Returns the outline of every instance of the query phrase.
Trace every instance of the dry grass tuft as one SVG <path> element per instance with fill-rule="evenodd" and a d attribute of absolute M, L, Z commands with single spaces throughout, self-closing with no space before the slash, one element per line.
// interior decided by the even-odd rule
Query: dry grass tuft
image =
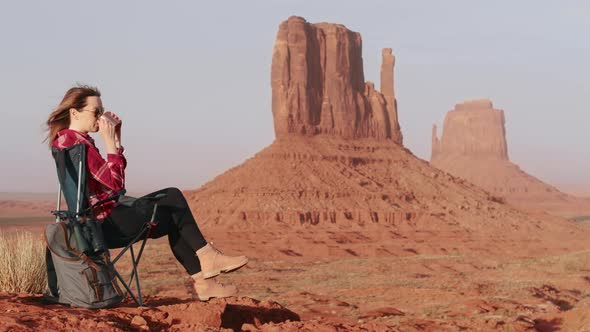
<path fill-rule="evenodd" d="M 32 293 L 34 294 L 41 293 L 45 290 L 47 282 L 45 259 L 45 243 L 41 238 L 34 236 L 29 232 L 18 232 L 8 235 L 0 232 L 0 292 Z"/>

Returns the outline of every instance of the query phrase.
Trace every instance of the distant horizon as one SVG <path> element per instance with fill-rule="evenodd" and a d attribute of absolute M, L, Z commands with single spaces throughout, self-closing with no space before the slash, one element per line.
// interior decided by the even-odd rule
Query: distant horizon
<path fill-rule="evenodd" d="M 441 133 L 444 116 L 456 104 L 468 99 L 489 98 L 497 109 L 505 110 L 509 159 L 527 173 L 553 186 L 590 186 L 590 129 L 590 107 L 586 96 L 590 95 L 590 42 L 586 35 L 590 28 L 590 3 L 571 0 L 542 3 L 529 0 L 514 2 L 503 0 L 483 4 L 464 0 L 425 3 L 373 1 L 358 3 L 329 0 L 310 5 L 298 0 L 279 2 L 267 0 L 214 2 L 203 4 L 185 1 L 164 4 L 153 1 L 103 1 L 98 7 L 64 1 L 0 2 L 0 35 L 3 47 L 0 83 L 0 105 L 6 125 L 1 132 L 0 152 L 7 161 L 0 166 L 0 192 L 49 192 L 56 187 L 55 169 L 43 137 L 42 124 L 68 88 L 77 82 L 98 86 L 103 94 L 103 104 L 123 118 L 123 143 L 128 161 L 126 185 L 131 192 L 146 192 L 166 187 L 195 189 L 273 143 L 274 133 L 271 104 L 270 71 L 273 45 L 279 24 L 293 14 L 309 21 L 337 23 L 362 34 L 364 73 L 366 81 L 379 82 L 382 48 L 392 48 L 396 57 L 395 86 L 404 146 L 426 162 L 430 159 L 431 126 L 436 123 Z M 102 141 L 95 135 L 102 152 Z"/>
<path fill-rule="evenodd" d="M 560 191 L 570 195 L 582 198 L 590 198 L 590 185 L 580 184 L 562 184 L 554 185 L 556 184 L 546 183 L 556 188 Z M 57 197 L 57 185 L 55 192 L 43 192 L 13 191 L 9 192 L 5 191 L 0 191 L 0 200 L 9 200 L 4 197 L 9 197 L 12 195 L 30 195 L 52 197 Z M 154 188 L 152 189 L 128 192 L 126 194 L 130 196 L 136 197 L 150 193 L 158 190 L 161 188 Z M 179 187 L 180 191 L 196 190 L 201 186 L 194 188 L 185 188 Z"/>

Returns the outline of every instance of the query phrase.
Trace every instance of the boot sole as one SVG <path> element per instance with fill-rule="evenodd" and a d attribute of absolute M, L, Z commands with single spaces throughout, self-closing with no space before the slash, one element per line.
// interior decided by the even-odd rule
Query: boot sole
<path fill-rule="evenodd" d="M 224 298 L 235 297 L 236 295 L 235 293 L 234 295 L 224 296 L 225 297 L 215 296 L 201 297 L 197 295 L 197 298 L 202 302 L 208 302 L 210 299 L 215 298 Z"/>
<path fill-rule="evenodd" d="M 248 259 L 245 260 L 245 261 L 235 265 L 226 267 L 223 269 L 221 269 L 213 271 L 203 272 L 203 279 L 207 279 L 218 276 L 219 274 L 224 273 L 230 272 L 238 269 L 244 266 L 248 263 Z"/>

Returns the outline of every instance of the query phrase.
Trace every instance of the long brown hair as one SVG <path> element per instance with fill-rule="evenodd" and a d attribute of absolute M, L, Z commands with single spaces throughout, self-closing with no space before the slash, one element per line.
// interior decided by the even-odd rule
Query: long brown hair
<path fill-rule="evenodd" d="M 50 115 L 46 123 L 48 134 L 44 141 L 48 141 L 49 147 L 50 148 L 59 131 L 69 127 L 70 123 L 70 114 L 69 110 L 72 108 L 79 110 L 83 108 L 87 105 L 87 97 L 91 97 L 93 96 L 100 97 L 101 94 L 98 88 L 86 85 L 79 85 L 69 89 L 64 96 L 60 103 Z"/>

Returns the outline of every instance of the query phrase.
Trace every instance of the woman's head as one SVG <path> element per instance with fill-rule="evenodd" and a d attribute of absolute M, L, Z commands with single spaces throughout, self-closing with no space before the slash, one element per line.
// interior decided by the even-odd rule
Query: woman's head
<path fill-rule="evenodd" d="M 98 129 L 98 119 L 104 111 L 100 97 L 100 91 L 95 87 L 81 85 L 72 88 L 67 91 L 60 103 L 50 115 L 46 123 L 48 134 L 46 139 L 51 147 L 53 140 L 57 137 L 57 133 L 62 129 L 69 128 L 84 132 L 96 132 Z"/>

